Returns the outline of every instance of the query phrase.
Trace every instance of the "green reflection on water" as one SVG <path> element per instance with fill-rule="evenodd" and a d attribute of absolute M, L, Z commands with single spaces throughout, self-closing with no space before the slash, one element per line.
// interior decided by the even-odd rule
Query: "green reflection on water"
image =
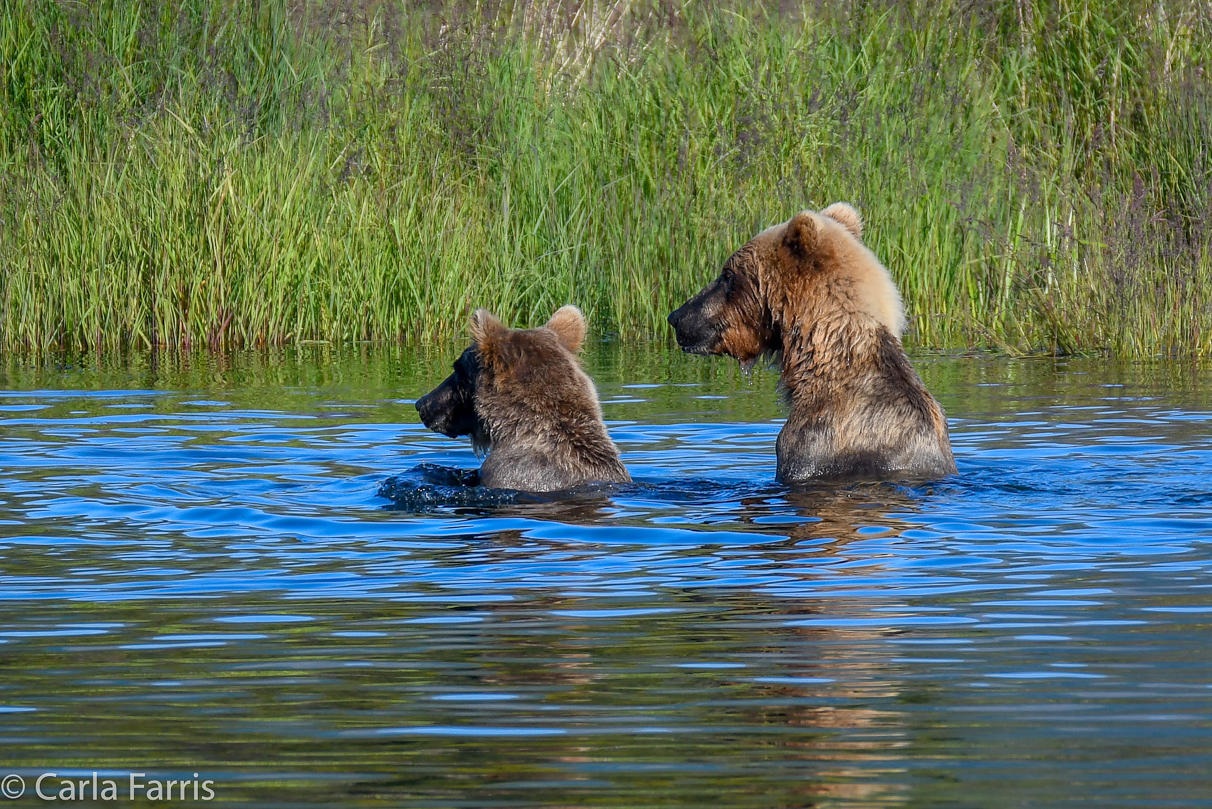
<path fill-rule="evenodd" d="M 143 390 L 221 393 L 232 406 L 313 412 L 317 399 L 382 406 L 372 414 L 410 423 L 418 422 L 410 402 L 443 381 L 465 342 L 406 344 L 313 345 L 220 353 L 144 353 L 29 357 L 15 352 L 0 356 L 0 390 Z M 1092 358 L 1040 358 L 1012 359 L 991 355 L 918 354 L 913 358 L 920 375 L 951 416 L 1021 410 L 1023 396 L 1064 404 L 1069 395 L 1085 401 L 1094 388 L 1105 388 L 1107 398 L 1122 394 L 1166 396 L 1175 406 L 1207 403 L 1212 366 L 1198 361 L 1128 361 Z M 670 342 L 588 343 L 582 359 L 606 400 L 623 395 L 629 385 L 647 385 L 625 409 L 627 418 L 651 418 L 659 422 L 709 412 L 741 421 L 782 417 L 775 390 L 778 378 L 777 369 L 760 367 L 747 375 L 729 358 L 687 356 Z M 711 400 L 696 398 L 705 394 L 729 397 Z M 1115 391 L 1117 385 L 1131 386 L 1129 391 Z"/>

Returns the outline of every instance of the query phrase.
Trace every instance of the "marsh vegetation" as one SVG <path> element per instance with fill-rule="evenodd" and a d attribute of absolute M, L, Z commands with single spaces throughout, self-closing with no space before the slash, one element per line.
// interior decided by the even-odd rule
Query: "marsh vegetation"
<path fill-rule="evenodd" d="M 801 209 L 849 199 L 867 217 L 867 240 L 892 271 L 906 297 L 914 346 L 1139 355 L 1202 353 L 1212 349 L 1212 82 L 1212 11 L 1197 0 L 1064 0 L 746 5 L 655 0 L 426 4 L 332 0 L 309 2 L 4 0 L 0 36 L 0 344 L 12 347 L 213 346 L 434 337 L 464 332 L 468 309 L 485 305 L 513 323 L 538 323 L 564 302 L 578 302 L 599 334 L 666 336 L 664 317 L 753 233 Z"/>

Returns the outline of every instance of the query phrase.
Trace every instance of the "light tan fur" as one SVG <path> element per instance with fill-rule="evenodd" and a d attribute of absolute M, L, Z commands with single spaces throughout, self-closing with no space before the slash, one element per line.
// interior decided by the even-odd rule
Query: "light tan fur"
<path fill-rule="evenodd" d="M 860 215 L 853 207 L 846 203 L 840 202 L 831 205 L 821 211 L 821 215 L 829 217 L 844 225 L 856 239 L 861 240 L 862 236 L 862 221 Z"/>
<path fill-rule="evenodd" d="M 857 212 L 846 203 L 834 203 L 821 214 L 806 209 L 781 225 L 765 230 L 759 237 L 768 249 L 777 249 L 789 227 L 811 228 L 815 231 L 807 236 L 817 252 L 817 262 L 828 262 L 830 270 L 830 298 L 854 312 L 867 316 L 886 327 L 898 340 L 903 336 L 905 325 L 904 305 L 901 296 L 889 272 L 869 248 L 858 239 L 861 228 Z"/>
<path fill-rule="evenodd" d="M 847 203 L 835 203 L 819 213 L 807 209 L 756 236 L 730 256 L 719 277 L 668 317 L 684 350 L 705 354 L 728 354 L 747 366 L 765 353 L 780 356 L 783 387 L 792 410 L 777 442 L 778 478 L 788 481 L 844 477 L 935 477 L 955 471 L 944 414 L 911 366 L 900 342 L 906 324 L 902 299 L 887 269 L 861 240 L 862 224 L 857 212 Z"/>
<path fill-rule="evenodd" d="M 556 311 L 544 326 L 554 332 L 567 349 L 577 355 L 581 350 L 586 331 L 586 324 L 585 319 L 580 309 L 572 305 L 565 305 Z"/>

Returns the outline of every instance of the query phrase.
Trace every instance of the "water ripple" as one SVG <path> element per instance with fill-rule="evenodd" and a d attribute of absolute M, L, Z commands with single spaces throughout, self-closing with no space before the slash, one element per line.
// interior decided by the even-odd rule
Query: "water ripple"
<path fill-rule="evenodd" d="M 1206 370 L 1189 367 L 922 357 L 920 371 L 948 409 L 960 475 L 922 487 L 881 484 L 789 488 L 773 482 L 773 443 L 782 422 L 772 377 L 657 349 L 633 356 L 616 346 L 589 355 L 605 412 L 636 483 L 545 497 L 477 488 L 467 443 L 433 435 L 417 424 L 410 397 L 436 383 L 448 359 L 389 353 L 252 355 L 160 365 L 7 366 L 0 407 L 0 712 L 8 772 L 112 773 L 214 778 L 219 797 L 246 805 L 653 805 L 820 806 L 1204 806 L 1212 789 L 1212 483 Z"/>

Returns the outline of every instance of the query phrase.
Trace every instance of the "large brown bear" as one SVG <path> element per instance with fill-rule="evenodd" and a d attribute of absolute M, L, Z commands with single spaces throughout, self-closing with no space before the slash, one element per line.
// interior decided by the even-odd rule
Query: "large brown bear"
<path fill-rule="evenodd" d="M 441 385 L 415 402 L 424 425 L 450 437 L 469 435 L 478 454 L 488 453 L 480 469 L 480 483 L 487 487 L 537 492 L 558 491 L 591 482 L 625 482 L 631 480 L 606 430 L 594 386 L 577 359 L 587 329 L 581 311 L 572 305 L 561 307 L 541 329 L 507 329 L 494 315 L 482 309 L 475 312 L 470 323 L 473 342 L 454 364 L 454 371 Z"/>
<path fill-rule="evenodd" d="M 837 203 L 820 212 L 806 211 L 757 235 L 729 258 L 717 279 L 668 316 L 680 346 L 689 353 L 730 355 L 748 368 L 764 353 L 779 356 L 784 390 L 791 412 L 777 440 L 777 478 L 789 483 L 821 479 L 930 479 L 956 472 L 944 413 L 913 369 L 900 343 L 904 320 L 902 300 L 886 268 L 862 242 L 860 216 L 849 204 Z"/>

